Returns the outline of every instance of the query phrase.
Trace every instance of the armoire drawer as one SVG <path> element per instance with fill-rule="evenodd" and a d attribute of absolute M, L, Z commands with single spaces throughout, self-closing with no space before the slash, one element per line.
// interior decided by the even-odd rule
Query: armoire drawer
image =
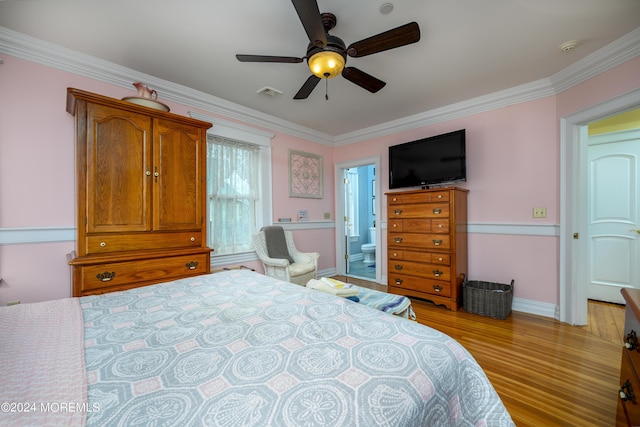
<path fill-rule="evenodd" d="M 400 260 L 434 264 L 443 265 L 451 265 L 451 257 L 449 254 L 439 253 L 432 253 L 419 251 L 399 250 L 392 249 L 388 254 L 389 260 Z"/>
<path fill-rule="evenodd" d="M 202 232 L 198 230 L 191 232 L 162 232 L 131 234 L 93 234 L 87 236 L 87 254 L 95 254 L 139 250 L 147 250 L 176 248 L 199 247 L 202 245 Z"/>
<path fill-rule="evenodd" d="M 173 278 L 190 276 L 203 274 L 207 272 L 208 254 L 195 254 L 170 257 L 108 263 L 96 265 L 78 266 L 82 284 L 82 292 L 88 292 L 109 287 L 115 287 L 139 282 L 169 280 Z"/>
<path fill-rule="evenodd" d="M 392 248 L 408 248 L 429 249 L 448 250 L 451 248 L 450 241 L 450 236 L 447 234 L 430 234 L 408 233 L 389 233 L 388 238 L 388 245 Z"/>
<path fill-rule="evenodd" d="M 427 233 L 449 233 L 449 218 L 435 219 L 415 219 L 390 219 L 388 222 L 388 229 L 392 232 L 398 232 Z"/>
<path fill-rule="evenodd" d="M 445 297 L 451 297 L 451 282 L 449 281 L 432 280 L 424 278 L 389 272 L 389 286 L 400 288 L 407 289 L 433 295 L 437 295 Z"/>
<path fill-rule="evenodd" d="M 388 274 L 404 274 L 440 280 L 445 280 L 449 281 L 451 278 L 451 274 L 450 267 L 445 265 L 438 265 L 415 262 L 411 262 L 396 260 L 389 260 L 388 267 Z"/>

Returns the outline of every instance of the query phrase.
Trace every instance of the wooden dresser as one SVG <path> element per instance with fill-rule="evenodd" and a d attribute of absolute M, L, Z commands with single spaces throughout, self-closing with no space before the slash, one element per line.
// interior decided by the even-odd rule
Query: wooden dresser
<path fill-rule="evenodd" d="M 461 307 L 462 283 L 467 273 L 467 190 L 455 187 L 436 189 L 387 193 L 388 237 L 388 292 L 425 299 L 453 310 L 457 310 Z"/>
<path fill-rule="evenodd" d="M 67 94 L 67 111 L 76 117 L 77 250 L 67 257 L 73 271 L 73 296 L 79 296 L 126 289 L 210 272 L 210 250 L 206 245 L 206 132 L 211 124 L 69 87 Z"/>
<path fill-rule="evenodd" d="M 636 426 L 640 425 L 640 349 L 638 341 L 638 334 L 640 334 L 640 290 L 623 288 L 621 292 L 626 302 L 624 338 L 624 344 L 622 348 L 622 355 L 620 379 L 620 388 L 618 400 L 617 421 L 617 426 Z"/>

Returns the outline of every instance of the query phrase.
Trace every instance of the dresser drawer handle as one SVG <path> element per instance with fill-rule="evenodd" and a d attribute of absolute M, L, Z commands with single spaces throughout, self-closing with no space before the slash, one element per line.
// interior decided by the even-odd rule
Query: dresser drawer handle
<path fill-rule="evenodd" d="M 395 251 L 393 254 L 393 257 L 397 257 L 398 255 L 397 251 L 396 253 Z"/>
<path fill-rule="evenodd" d="M 394 242 L 400 244 L 398 243 L 402 243 L 403 239 L 402 237 L 395 237 L 394 240 Z"/>
<path fill-rule="evenodd" d="M 443 287 L 439 285 L 433 285 L 433 287 L 434 291 L 439 293 L 440 292 L 443 290 Z"/>
<path fill-rule="evenodd" d="M 399 264 L 395 264 L 397 265 L 394 265 L 394 268 L 399 271 L 403 269 L 403 266 Z"/>
<path fill-rule="evenodd" d="M 100 242 L 99 246 L 103 248 L 106 247 L 107 243 L 106 245 L 106 242 Z"/>
<path fill-rule="evenodd" d="M 433 273 L 435 277 L 440 277 L 443 273 L 444 272 L 437 269 L 435 269 L 434 268 Z"/>
<path fill-rule="evenodd" d="M 398 285 L 402 284 L 403 283 L 403 279 L 399 278 L 396 278 L 395 280 L 395 284 Z"/>
<path fill-rule="evenodd" d="M 198 266 L 198 262 L 192 261 L 185 264 L 185 266 L 190 270 L 195 270 Z"/>
<path fill-rule="evenodd" d="M 398 224 L 396 223 L 394 223 L 393 226 L 393 228 L 397 228 Z"/>
<path fill-rule="evenodd" d="M 403 210 L 401 209 L 395 209 L 394 212 L 395 215 L 399 215 L 402 214 Z"/>
<path fill-rule="evenodd" d="M 116 273 L 114 272 L 106 272 L 102 273 L 98 273 L 96 276 L 99 280 L 103 282 L 107 282 L 111 280 L 115 277 Z"/>
<path fill-rule="evenodd" d="M 443 195 L 442 194 L 438 194 L 437 197 L 438 199 L 442 199 Z"/>
<path fill-rule="evenodd" d="M 638 341 L 636 333 L 633 329 L 629 334 L 626 335 L 625 342 L 625 347 L 629 350 L 635 350 L 638 346 Z"/>
<path fill-rule="evenodd" d="M 443 241 L 442 239 L 434 239 L 433 242 L 434 246 L 438 246 L 442 245 Z"/>
<path fill-rule="evenodd" d="M 620 399 L 623 401 L 633 401 L 635 398 L 633 391 L 632 386 L 629 380 L 626 380 L 619 391 Z"/>
<path fill-rule="evenodd" d="M 195 240 L 195 237 L 191 237 L 190 240 L 191 242 L 195 242 L 196 238 Z"/>
<path fill-rule="evenodd" d="M 439 262 L 442 262 L 443 260 L 442 256 L 441 258 L 440 256 L 438 259 Z"/>
<path fill-rule="evenodd" d="M 442 213 L 442 209 L 438 208 L 433 208 L 433 210 L 432 210 L 434 214 L 440 214 Z"/>

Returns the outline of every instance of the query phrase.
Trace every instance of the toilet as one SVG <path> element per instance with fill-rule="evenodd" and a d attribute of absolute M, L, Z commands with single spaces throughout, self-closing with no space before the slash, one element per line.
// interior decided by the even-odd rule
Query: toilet
<path fill-rule="evenodd" d="M 375 233 L 376 227 L 369 227 L 369 243 L 363 244 L 361 247 L 361 251 L 363 255 L 363 262 L 368 264 L 375 263 L 375 256 L 376 242 L 375 244 L 376 237 Z"/>

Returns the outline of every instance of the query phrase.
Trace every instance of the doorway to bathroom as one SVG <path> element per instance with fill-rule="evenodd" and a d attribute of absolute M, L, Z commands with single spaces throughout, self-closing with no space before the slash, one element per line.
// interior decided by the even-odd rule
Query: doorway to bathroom
<path fill-rule="evenodd" d="M 337 179 L 336 203 L 339 214 L 338 218 L 343 218 L 342 227 L 337 227 L 337 265 L 338 274 L 373 281 L 380 283 L 378 240 L 379 234 L 376 225 L 376 216 L 379 205 L 377 198 L 379 184 L 376 179 L 376 172 L 379 168 L 379 158 L 363 160 L 359 162 L 337 165 L 336 169 Z"/>

